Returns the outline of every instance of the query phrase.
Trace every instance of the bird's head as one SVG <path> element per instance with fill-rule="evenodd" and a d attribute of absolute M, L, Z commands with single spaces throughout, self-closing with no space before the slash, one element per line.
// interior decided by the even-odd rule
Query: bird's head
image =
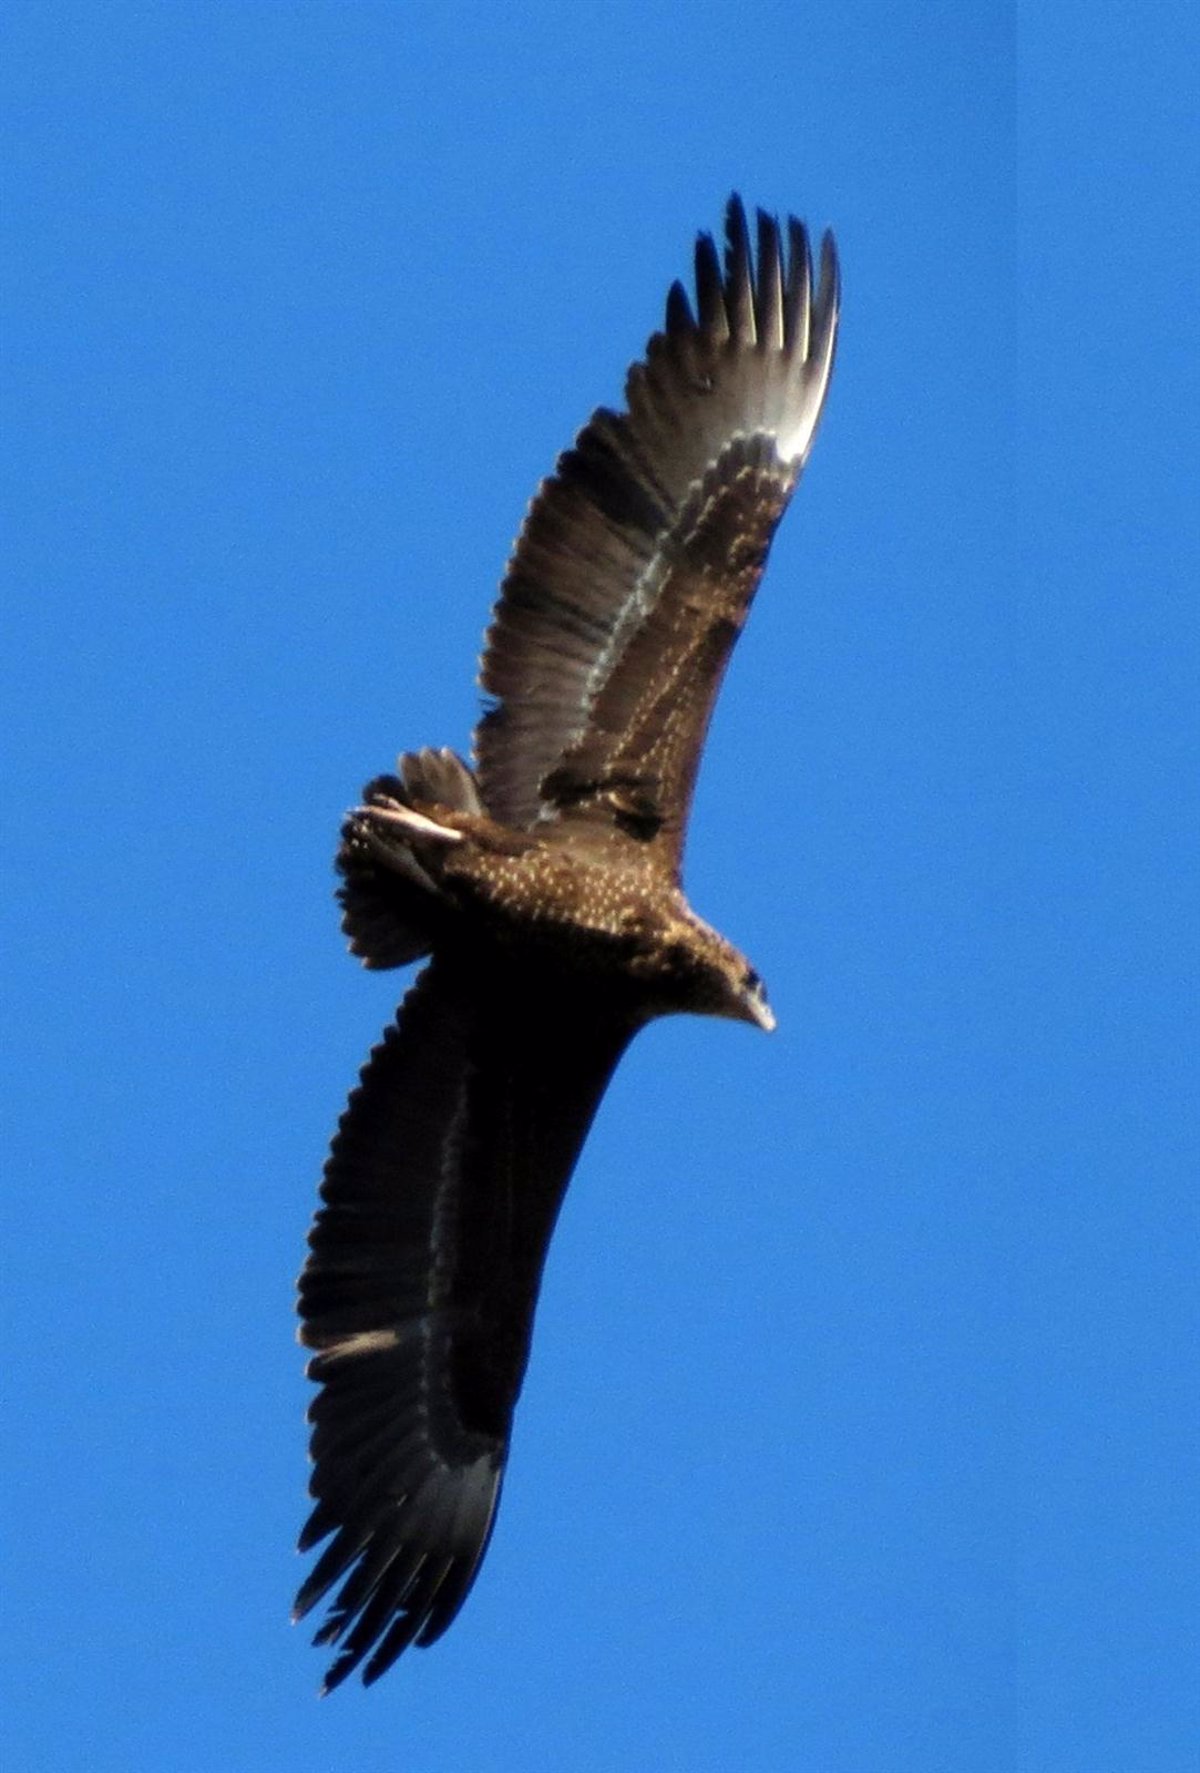
<path fill-rule="evenodd" d="M 767 1033 L 776 1029 L 776 1019 L 767 1001 L 765 986 L 761 976 L 739 956 L 741 970 L 737 982 L 735 997 L 736 1006 L 729 1013 L 737 1018 L 753 1023 Z"/>
<path fill-rule="evenodd" d="M 767 1001 L 765 986 L 759 973 L 739 950 L 697 918 L 693 927 L 692 953 L 698 965 L 693 1000 L 688 1006 L 701 1012 L 751 1023 L 767 1032 L 775 1030 L 776 1021 Z"/>

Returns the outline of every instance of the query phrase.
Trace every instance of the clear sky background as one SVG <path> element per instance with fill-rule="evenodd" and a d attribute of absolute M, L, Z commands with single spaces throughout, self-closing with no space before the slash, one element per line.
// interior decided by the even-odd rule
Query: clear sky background
<path fill-rule="evenodd" d="M 1099 35 L 1093 14 L 958 1 L 655 5 L 12 4 L 3 23 L 6 1050 L 3 1762 L 16 1773 L 781 1769 L 804 1773 L 1182 1773 L 1197 1766 L 1196 875 L 1197 453 L 1195 8 L 1154 7 Z M 681 1019 L 638 1039 L 587 1145 L 552 1253 L 499 1526 L 479 1584 L 449 1636 L 373 1688 L 316 1700 L 323 1660 L 287 1622 L 307 1469 L 292 1291 L 328 1134 L 401 981 L 364 975 L 344 954 L 330 891 L 338 816 L 401 746 L 469 742 L 478 638 L 525 501 L 595 404 L 610 401 L 730 190 L 837 230 L 846 275 L 843 338 L 828 414 L 712 729 L 688 860 L 691 895 L 767 976 L 779 1033 Z"/>

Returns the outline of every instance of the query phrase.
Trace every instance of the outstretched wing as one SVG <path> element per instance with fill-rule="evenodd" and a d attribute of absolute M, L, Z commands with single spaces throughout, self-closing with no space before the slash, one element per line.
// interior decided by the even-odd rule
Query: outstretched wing
<path fill-rule="evenodd" d="M 601 1011 L 584 1019 L 548 981 L 541 987 L 524 972 L 520 991 L 497 962 L 476 955 L 472 961 L 437 957 L 422 974 L 364 1070 L 333 1141 L 300 1288 L 301 1341 L 316 1351 L 308 1372 L 322 1387 L 311 1407 L 314 1509 L 300 1540 L 302 1551 L 333 1535 L 296 1600 L 297 1618 L 342 1584 L 315 1641 L 339 1646 L 325 1687 L 338 1684 L 366 1657 L 365 1681 L 375 1680 L 410 1643 L 430 1644 L 446 1629 L 466 1597 L 487 1546 L 502 1479 L 512 1412 L 521 1385 L 547 1243 L 579 1148 L 631 1028 Z"/>
<path fill-rule="evenodd" d="M 789 217 L 785 242 L 776 220 L 758 212 L 756 266 L 741 201 L 729 201 L 724 272 L 711 237 L 700 235 L 696 250 L 697 315 L 679 283 L 669 291 L 665 325 L 626 380 L 627 413 L 598 410 L 532 502 L 511 559 L 486 642 L 480 683 L 497 700 L 475 734 L 480 786 L 490 813 L 505 823 L 526 827 L 537 821 L 575 841 L 608 841 L 615 833 L 651 844 L 666 868 L 678 868 L 700 751 L 724 668 L 762 573 L 769 545 L 808 455 L 829 382 L 837 330 L 838 278 L 833 238 L 825 235 L 815 295 L 807 231 Z"/>

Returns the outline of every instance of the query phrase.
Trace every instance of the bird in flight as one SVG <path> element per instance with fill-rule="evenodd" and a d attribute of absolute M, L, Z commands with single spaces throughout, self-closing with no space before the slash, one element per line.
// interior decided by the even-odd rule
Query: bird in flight
<path fill-rule="evenodd" d="M 455 1618 L 475 1578 L 492 1530 L 548 1243 L 576 1159 L 613 1069 L 635 1033 L 654 1017 L 686 1011 L 775 1026 L 759 976 L 743 955 L 692 911 L 681 888 L 682 853 L 697 767 L 715 697 L 765 565 L 770 542 L 805 465 L 829 385 L 838 320 L 838 260 L 826 233 L 816 281 L 805 227 L 757 213 L 755 250 L 741 200 L 728 202 L 724 260 L 707 234 L 696 241 L 694 310 L 680 282 L 669 289 L 664 326 L 627 374 L 625 411 L 597 410 L 532 500 L 486 633 L 480 681 L 490 703 L 475 732 L 473 768 L 446 748 L 402 755 L 397 774 L 373 779 L 343 825 L 337 860 L 344 928 L 352 951 L 371 969 L 428 961 L 359 1077 L 330 1148 L 299 1289 L 300 1340 L 311 1351 L 311 1511 L 299 1549 L 323 1548 L 295 1603 L 298 1618 L 336 1590 L 314 1642 L 336 1648 L 325 1691 L 359 1667 L 370 1684 L 411 1644 L 431 1645 Z"/>

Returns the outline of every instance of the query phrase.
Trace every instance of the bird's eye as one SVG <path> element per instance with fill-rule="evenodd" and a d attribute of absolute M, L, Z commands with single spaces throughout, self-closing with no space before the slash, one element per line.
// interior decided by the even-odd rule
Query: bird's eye
<path fill-rule="evenodd" d="M 744 976 L 744 987 L 751 992 L 762 991 L 762 980 L 758 972 L 752 968 L 748 968 Z"/>

